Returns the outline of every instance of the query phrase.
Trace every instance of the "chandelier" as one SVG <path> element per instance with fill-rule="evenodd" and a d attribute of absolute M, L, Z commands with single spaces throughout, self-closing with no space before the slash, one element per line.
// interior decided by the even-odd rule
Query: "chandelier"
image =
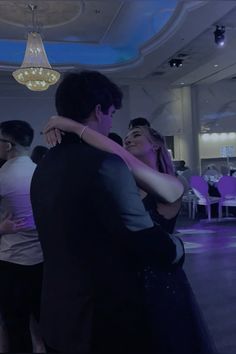
<path fill-rule="evenodd" d="M 60 73 L 55 70 L 53 70 L 48 60 L 41 37 L 39 33 L 35 31 L 35 22 L 34 11 L 37 7 L 36 5 L 32 5 L 28 5 L 28 6 L 32 12 L 33 31 L 28 33 L 28 36 L 26 49 L 23 62 L 20 68 L 14 71 L 12 74 L 16 81 L 24 85 L 29 89 L 33 91 L 42 91 L 48 89 L 49 86 L 54 84 L 58 81 L 60 77 Z"/>

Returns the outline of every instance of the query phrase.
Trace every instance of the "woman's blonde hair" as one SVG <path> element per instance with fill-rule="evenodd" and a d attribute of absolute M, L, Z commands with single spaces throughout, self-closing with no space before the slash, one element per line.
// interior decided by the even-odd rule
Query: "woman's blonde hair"
<path fill-rule="evenodd" d="M 158 171 L 164 173 L 172 175 L 175 175 L 174 167 L 171 158 L 170 154 L 167 148 L 165 139 L 163 135 L 162 135 L 157 131 L 151 127 L 145 126 L 139 126 L 134 128 L 139 128 L 145 135 L 149 140 L 151 143 L 156 144 L 158 145 L 157 154 L 157 158 L 156 163 Z"/>

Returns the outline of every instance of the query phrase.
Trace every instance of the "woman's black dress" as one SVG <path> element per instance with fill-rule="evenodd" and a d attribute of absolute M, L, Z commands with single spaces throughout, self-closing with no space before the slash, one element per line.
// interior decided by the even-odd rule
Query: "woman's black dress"
<path fill-rule="evenodd" d="M 147 265 L 144 270 L 145 295 L 149 318 L 152 329 L 152 343 L 153 353 L 166 354 L 164 353 L 186 354 L 205 353 L 209 354 L 216 353 L 216 350 L 207 329 L 200 310 L 185 273 L 182 268 L 182 264 L 178 264 L 175 269 L 156 269 Z M 149 211 L 154 223 L 158 224 L 169 233 L 173 233 L 177 216 L 170 220 L 166 219 L 157 212 L 157 201 L 151 195 L 147 195 L 143 200 L 146 210 Z"/>

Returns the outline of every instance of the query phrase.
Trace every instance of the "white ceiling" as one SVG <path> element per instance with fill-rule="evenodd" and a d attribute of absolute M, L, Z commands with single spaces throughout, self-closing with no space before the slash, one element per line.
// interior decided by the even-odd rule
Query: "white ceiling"
<path fill-rule="evenodd" d="M 17 58 L 21 55 L 16 43 L 25 43 L 27 33 L 31 28 L 31 14 L 27 7 L 29 3 L 37 4 L 37 23 L 44 42 L 50 44 L 65 44 L 82 45 L 77 49 L 83 52 L 83 63 L 70 53 L 70 50 L 64 52 L 63 62 L 57 63 L 57 56 L 59 57 L 58 47 L 53 54 L 55 63 L 50 61 L 54 68 L 61 70 L 88 68 L 97 69 L 120 78 L 137 80 L 157 77 L 173 85 L 186 85 L 203 83 L 210 83 L 236 76 L 236 1 L 224 0 L 195 1 L 187 0 L 63 0 L 26 0 L 0 1 L 0 43 L 0 51 L 4 52 L 4 56 L 0 58 L 0 81 L 4 71 L 8 74 L 20 65 Z M 213 33 L 217 24 L 226 26 L 226 44 L 222 49 L 215 46 Z M 115 49 L 115 54 L 120 53 L 120 62 L 107 63 L 109 52 L 107 48 Z M 167 62 L 172 58 L 183 58 L 183 64 L 182 68 L 171 68 Z M 158 24 L 168 12 L 170 17 L 161 29 Z M 150 21 L 154 21 L 157 33 L 152 32 L 150 28 Z M 91 59 L 86 63 L 86 49 L 91 50 Z M 129 43 L 137 43 L 137 48 L 133 46 L 131 52 Z M 97 65 L 95 58 L 102 61 Z M 131 57 L 136 49 L 138 54 Z"/>

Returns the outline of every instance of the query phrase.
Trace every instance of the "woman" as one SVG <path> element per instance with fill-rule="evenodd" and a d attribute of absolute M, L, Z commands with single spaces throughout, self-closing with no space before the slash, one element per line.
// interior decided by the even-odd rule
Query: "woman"
<path fill-rule="evenodd" d="M 182 267 L 178 265 L 174 271 L 160 270 L 154 269 L 147 265 L 144 270 L 144 280 L 146 291 L 147 306 L 154 331 L 153 336 L 155 343 L 155 347 L 162 353 L 215 353 L 216 351 L 211 340 L 197 304 L 193 293 Z M 163 173 L 174 174 L 173 166 L 163 137 L 157 132 L 150 127 L 146 126 L 132 128 L 125 139 L 125 146 L 128 151 L 153 169 Z M 153 193 L 146 193 L 142 191 L 144 205 L 149 212 L 153 220 L 169 233 L 173 233 L 176 221 L 181 205 L 180 199 L 173 203 L 161 203 Z"/>
<path fill-rule="evenodd" d="M 164 138 L 156 131 L 150 127 L 146 126 L 137 126 L 130 130 L 124 140 L 124 144 L 127 151 L 152 169 L 153 171 L 161 173 L 162 175 L 167 174 L 170 176 L 174 176 L 174 168 L 168 151 L 166 147 Z M 145 206 L 154 221 L 162 226 L 168 233 L 173 233 L 176 219 L 181 206 L 181 197 L 168 203 L 162 203 L 157 193 L 148 193 L 142 190 L 140 190 L 141 195 Z M 166 188 L 169 188 L 169 179 L 166 183 Z M 167 199 L 163 194 L 164 200 L 168 200 Z"/>
<path fill-rule="evenodd" d="M 173 166 L 163 138 L 159 133 L 147 126 L 138 126 L 130 130 L 124 141 L 126 150 L 109 139 L 81 124 L 74 121 L 60 117 L 52 117 L 44 129 L 47 141 L 51 146 L 61 142 L 61 135 L 64 131 L 76 133 L 85 142 L 103 150 L 117 154 L 126 162 L 134 176 L 138 185 L 141 189 L 140 191 L 145 207 L 149 212 L 154 222 L 160 225 L 169 233 L 173 232 L 176 220 L 181 204 L 181 196 L 183 192 L 183 186 L 174 176 Z M 176 266 L 176 269 L 156 269 L 146 264 L 142 273 L 145 287 L 145 294 L 147 309 L 153 331 L 153 342 L 152 347 L 156 349 L 155 353 L 215 353 L 214 349 L 190 286 L 181 265 Z"/>

